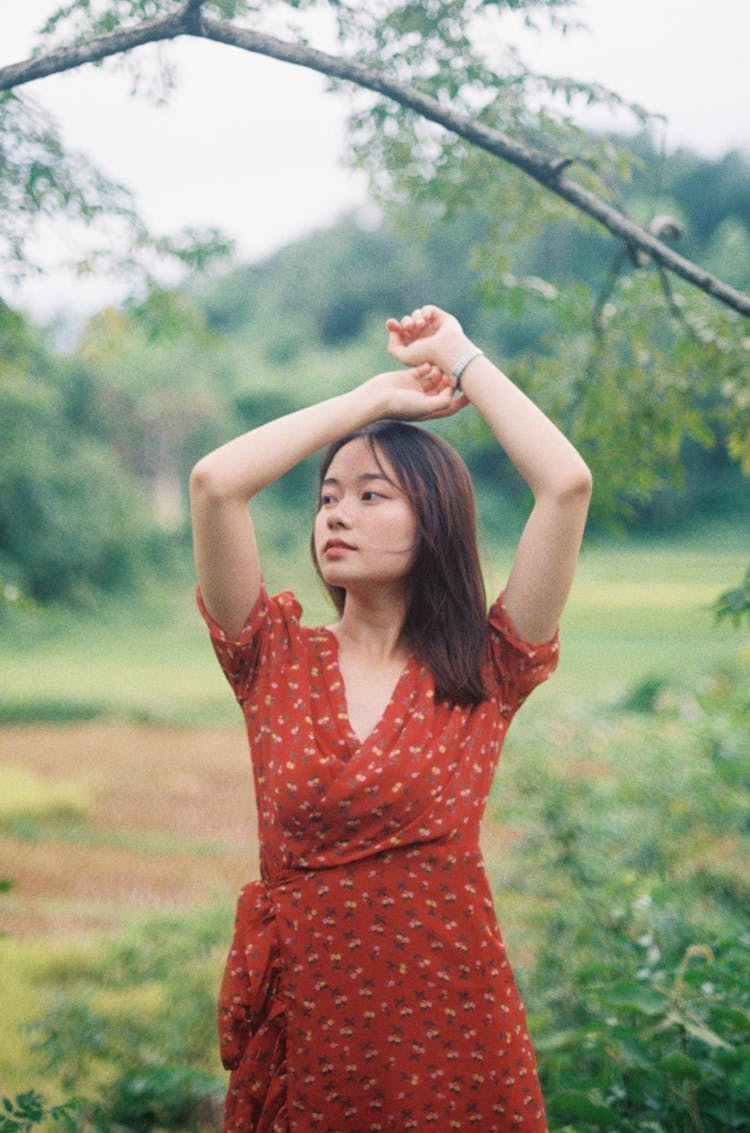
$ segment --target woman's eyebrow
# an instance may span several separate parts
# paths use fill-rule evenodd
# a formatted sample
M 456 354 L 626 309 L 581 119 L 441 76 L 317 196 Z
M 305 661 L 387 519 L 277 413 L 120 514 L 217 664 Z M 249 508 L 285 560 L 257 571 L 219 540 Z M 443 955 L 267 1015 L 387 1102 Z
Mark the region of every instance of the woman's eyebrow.
M 362 473 L 357 478 L 357 483 L 376 481 L 382 481 L 388 483 L 392 483 L 387 476 L 381 473 Z M 326 477 L 321 483 L 321 487 L 332 486 L 340 486 L 340 480 L 335 477 Z
M 358 478 L 358 482 L 368 482 L 376 480 L 383 481 L 387 483 L 392 483 L 384 473 L 363 473 Z

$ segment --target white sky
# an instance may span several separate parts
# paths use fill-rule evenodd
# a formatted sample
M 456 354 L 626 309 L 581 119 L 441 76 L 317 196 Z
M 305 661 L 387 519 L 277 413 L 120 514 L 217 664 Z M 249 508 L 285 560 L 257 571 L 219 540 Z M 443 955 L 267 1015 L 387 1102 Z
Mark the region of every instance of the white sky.
M 325 81 L 313 73 L 221 45 L 184 39 L 167 48 L 180 73 L 178 88 L 166 106 L 158 109 L 143 99 L 130 98 L 128 78 L 110 65 L 43 79 L 23 89 L 53 112 L 67 141 L 135 193 L 145 218 L 157 231 L 171 232 L 185 225 L 217 225 L 236 239 L 240 259 L 255 259 L 314 228 L 329 224 L 346 208 L 366 201 L 364 178 L 342 167 L 346 97 L 325 92 Z M 737 147 L 750 153 L 750 0 L 580 0 L 576 12 L 589 29 L 564 38 L 555 32 L 525 35 L 515 17 L 506 17 L 509 42 L 516 42 L 532 68 L 601 82 L 668 119 L 662 135 L 669 149 L 684 144 L 712 158 Z M 57 310 L 98 308 L 111 297 L 103 281 L 73 282 L 52 276 L 27 283 L 20 291 L 2 286 L 3 297 L 40 318 L 49 318 Z M 61 0 L 0 0 L 0 66 L 28 56 L 34 31 Z

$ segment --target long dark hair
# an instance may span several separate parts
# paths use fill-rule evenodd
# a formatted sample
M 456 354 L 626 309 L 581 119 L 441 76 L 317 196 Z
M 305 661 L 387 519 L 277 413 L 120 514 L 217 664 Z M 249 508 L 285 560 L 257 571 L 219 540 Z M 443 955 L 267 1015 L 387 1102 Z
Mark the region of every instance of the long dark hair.
M 407 609 L 401 636 L 409 648 L 432 671 L 437 698 L 460 704 L 480 703 L 487 695 L 481 672 L 487 641 L 487 606 L 477 544 L 475 495 L 470 475 L 460 455 L 438 435 L 398 420 L 380 420 L 334 442 L 322 456 L 319 479 L 321 485 L 337 452 L 354 439 L 365 438 L 382 472 L 380 453 L 386 458 L 417 519 L 417 542 L 413 560 L 406 579 Z M 346 589 L 325 584 L 339 615 L 343 612 Z M 320 571 L 312 545 L 316 570 Z

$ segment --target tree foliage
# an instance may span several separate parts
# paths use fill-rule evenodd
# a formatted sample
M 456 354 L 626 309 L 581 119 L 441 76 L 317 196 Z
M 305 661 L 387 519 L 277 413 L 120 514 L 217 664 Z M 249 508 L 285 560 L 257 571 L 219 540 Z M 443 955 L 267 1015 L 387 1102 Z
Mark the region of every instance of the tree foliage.
M 487 234 L 495 219 L 481 210 L 450 214 L 434 225 L 432 204 L 392 206 L 380 227 L 362 229 L 352 217 L 283 249 L 261 264 L 245 265 L 189 288 L 159 289 L 90 318 L 73 353 L 61 356 L 20 316 L 5 308 L 2 331 L 5 348 L 2 372 L 0 574 L 11 587 L 41 599 L 79 600 L 89 591 L 134 581 L 154 556 L 165 562 L 164 532 L 179 546 L 188 470 L 198 456 L 230 435 L 320 397 L 349 388 L 353 380 L 384 365 L 382 321 L 391 311 L 411 308 L 427 296 L 460 315 L 469 332 L 506 365 L 579 442 L 596 471 L 593 529 L 614 523 L 663 530 L 741 514 L 750 497 L 738 467 L 749 424 L 739 396 L 745 381 L 740 321 L 730 317 L 706 319 L 706 303 L 688 292 L 666 302 L 660 273 L 621 263 L 616 275 L 606 270 L 611 249 L 597 232 L 581 233 L 569 218 L 515 238 L 511 269 L 501 276 L 493 266 Z M 444 427 L 466 455 L 475 478 L 485 527 L 494 538 L 516 531 L 527 505 L 523 490 L 477 418 L 464 413 Z M 309 518 L 311 477 L 303 467 L 270 491 L 265 536 L 279 555 Z M 744 205 L 731 195 L 716 204 L 716 225 L 696 250 L 704 255 L 721 233 Z M 685 213 L 691 192 L 680 174 L 669 200 L 674 212 Z M 665 185 L 689 162 L 686 154 L 663 161 L 659 179 Z M 622 188 L 643 203 L 650 199 L 644 183 Z M 741 610 L 737 593 L 730 590 L 722 609 Z M 694 162 L 696 184 L 703 178 L 704 161 Z
M 66 150 L 54 121 L 39 105 L 12 92 L 0 93 L 0 198 L 4 202 L 0 215 L 0 260 L 5 264 L 8 277 L 16 280 L 37 268 L 35 241 L 47 224 L 59 235 L 61 218 L 71 227 L 58 253 L 78 274 L 124 270 L 136 285 L 144 286 L 164 260 L 176 261 L 190 269 L 201 269 L 229 254 L 232 243 L 216 230 L 187 229 L 171 236 L 154 236 L 138 214 L 132 193 L 97 170 L 84 155 Z
M 40 478 L 53 466 L 63 470 L 29 512 L 58 540 L 55 518 L 66 512 L 57 497 L 80 498 L 87 477 L 104 486 L 113 478 L 98 470 L 98 445 L 109 445 L 147 498 L 161 494 L 165 518 L 189 457 L 224 424 L 253 422 L 259 401 L 232 378 L 217 398 L 211 392 L 210 367 L 236 367 L 231 342 L 219 361 L 185 295 L 145 284 L 159 253 L 176 253 L 197 265 L 225 246 L 216 233 L 156 239 L 139 220 L 127 190 L 106 180 L 79 156 L 66 153 L 53 124 L 26 97 L 24 83 L 87 63 L 127 66 L 136 91 L 162 99 L 176 80 L 169 53 L 170 42 L 187 33 L 322 71 L 339 98 L 344 84 L 352 97 L 349 158 L 369 170 L 374 196 L 385 209 L 393 235 L 358 233 L 364 254 L 332 273 L 333 245 L 320 244 L 302 318 L 275 334 L 266 369 L 304 361 L 308 374 L 322 365 L 314 350 L 367 336 L 373 311 L 434 299 L 453 309 L 512 362 L 514 374 L 571 435 L 595 469 L 594 519 L 607 522 L 642 516 L 649 501 L 683 481 L 686 451 L 715 450 L 750 471 L 750 336 L 741 314 L 749 281 L 748 166 L 738 154 L 710 164 L 686 153 L 661 161 L 644 131 L 634 142 L 584 131 L 576 119 L 581 104 L 625 105 L 614 91 L 535 72 L 504 42 L 503 16 L 520 13 L 526 21 L 565 35 L 576 17 L 571 0 L 380 0 L 374 5 L 316 0 L 70 0 L 46 21 L 32 59 L 0 70 L 1 191 L 12 205 L 0 215 L 0 250 L 15 271 L 29 262 L 38 225 L 55 215 L 95 225 L 77 246 L 83 271 L 107 263 L 141 271 L 140 297 L 121 312 L 105 312 L 88 327 L 77 362 L 77 383 L 89 383 L 92 409 L 72 459 L 67 459 L 50 423 L 66 409 L 68 393 L 6 385 L 5 396 L 51 445 L 35 441 Z M 454 265 L 469 247 L 476 287 L 470 298 Z M 284 282 L 289 310 L 300 311 L 301 274 Z M 5 516 L 5 546 L 20 546 L 11 518 Z M 21 425 L 8 440 L 6 467 L 25 432 Z M 49 592 L 25 568 L 20 573 L 35 593 Z M 646 112 L 632 105 L 634 124 L 648 126 Z M 31 541 L 10 560 L 31 562 Z M 16 484 L 14 506 L 32 506 Z M 312 45 L 321 39 L 336 45 L 332 54 Z M 474 439 L 480 466 L 483 443 L 480 431 Z M 490 313 L 477 318 L 475 299 Z M 78 571 L 71 561 L 58 578 Z M 727 284 L 696 264 L 709 265 Z M 33 466 L 33 445 L 23 459 Z
M 88 592 L 114 588 L 136 572 L 147 554 L 147 510 L 134 481 L 124 467 L 113 464 L 111 451 L 85 422 L 86 391 L 75 368 L 51 356 L 18 315 L 0 306 L 0 322 L 5 348 L 0 370 L 0 578 L 37 600 L 81 601 Z

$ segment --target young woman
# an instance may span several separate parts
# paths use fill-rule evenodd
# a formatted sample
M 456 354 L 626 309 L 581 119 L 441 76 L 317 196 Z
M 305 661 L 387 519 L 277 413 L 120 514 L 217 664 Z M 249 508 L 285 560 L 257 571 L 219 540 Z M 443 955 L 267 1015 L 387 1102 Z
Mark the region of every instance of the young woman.
M 388 324 L 390 353 L 408 369 L 378 374 L 349 392 L 256 428 L 200 460 L 190 478 L 200 602 L 219 659 L 246 717 L 260 825 L 262 879 L 243 888 L 219 1003 L 222 1058 L 231 1071 L 224 1130 L 260 1133 L 416 1133 L 461 1131 L 542 1133 L 547 1124 L 523 1008 L 505 953 L 478 844 L 479 827 L 505 733 L 518 706 L 556 666 L 558 622 L 571 584 L 590 498 L 591 476 L 581 457 L 543 413 L 469 341 L 455 318 L 431 305 Z M 471 482 L 459 456 L 431 431 L 404 423 L 452 415 L 469 403 L 478 410 L 532 491 L 535 500 L 503 594 L 487 615 L 478 559 Z M 307 455 L 325 446 L 313 535 L 313 560 L 337 607 L 335 623 L 311 629 L 300 624 L 301 608 L 288 590 L 272 598 L 264 588 L 247 502 Z

